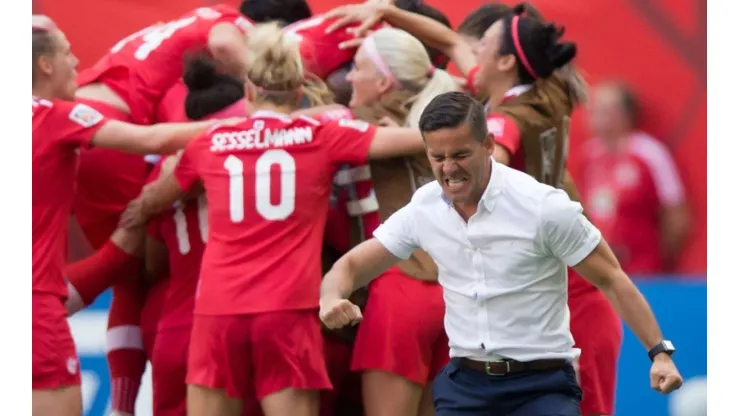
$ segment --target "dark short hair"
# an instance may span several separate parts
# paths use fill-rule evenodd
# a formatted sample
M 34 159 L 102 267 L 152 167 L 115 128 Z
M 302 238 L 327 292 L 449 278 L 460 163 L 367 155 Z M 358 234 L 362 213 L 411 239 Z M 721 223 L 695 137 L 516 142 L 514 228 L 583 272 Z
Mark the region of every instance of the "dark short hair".
M 50 30 L 39 28 L 32 28 L 32 85 L 36 82 L 40 76 L 38 66 L 39 59 L 43 56 L 53 56 L 56 52 L 57 46 L 53 35 Z
M 435 97 L 425 108 L 420 118 L 419 125 L 422 135 L 426 133 L 444 129 L 460 127 L 463 123 L 468 123 L 471 132 L 475 140 L 482 143 L 488 134 L 485 112 L 483 105 L 473 98 L 466 94 L 461 92 L 456 91 L 441 94 Z
M 183 76 L 183 80 L 188 88 L 188 93 L 185 100 L 185 111 L 188 118 L 192 120 L 198 120 L 224 109 L 245 97 L 244 84 L 242 80 L 220 73 L 217 68 L 218 64 L 212 57 L 204 52 L 200 52 L 186 57 Z
M 240 6 L 240 12 L 256 23 L 265 23 L 275 21 L 284 25 L 288 25 L 312 17 L 311 9 L 306 0 L 243 0 Z

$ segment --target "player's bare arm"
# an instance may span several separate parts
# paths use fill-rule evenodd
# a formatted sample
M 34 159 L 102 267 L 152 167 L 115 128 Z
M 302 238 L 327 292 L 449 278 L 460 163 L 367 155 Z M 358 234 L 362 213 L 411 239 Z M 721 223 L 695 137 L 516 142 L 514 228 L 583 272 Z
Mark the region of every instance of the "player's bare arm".
M 359 308 L 346 299 L 357 289 L 366 286 L 382 273 L 390 268 L 400 260 L 382 245 L 377 239 L 373 238 L 362 243 L 351 250 L 334 263 L 330 271 L 325 275 L 321 285 L 320 312 L 320 317 L 323 323 L 330 329 L 335 329 L 359 322 L 362 318 Z
M 111 120 L 98 130 L 93 137 L 93 144 L 96 146 L 121 150 L 133 153 L 148 154 L 165 154 L 174 152 L 186 146 L 188 142 L 202 134 L 213 125 L 213 121 L 186 123 L 164 123 L 151 126 L 144 126 Z
M 574 267 L 576 272 L 601 290 L 621 317 L 635 334 L 647 350 L 662 342 L 663 337 L 658 324 L 646 300 L 631 280 L 622 269 L 616 257 L 606 242 L 603 238 L 594 251 Z M 669 354 L 658 354 L 655 358 L 651 372 L 651 387 L 663 393 L 668 393 L 679 388 L 683 382 Z
M 417 154 L 425 151 L 423 139 L 419 130 L 411 128 L 399 127 L 379 127 L 376 131 L 369 149 L 368 159 L 382 159 Z
M 208 48 L 212 55 L 218 62 L 222 64 L 226 72 L 238 77 L 243 77 L 246 72 L 246 62 L 245 58 L 246 42 L 246 38 L 241 30 L 235 24 L 223 22 L 217 24 L 211 29 L 208 39 Z
M 350 23 L 358 21 L 363 22 L 356 30 L 357 34 L 362 34 L 376 23 L 380 18 L 393 26 L 408 32 L 416 37 L 425 44 L 441 51 L 448 56 L 463 74 L 469 74 L 477 64 L 472 48 L 453 30 L 430 18 L 402 10 L 387 2 L 371 1 L 362 4 L 348 5 L 337 8 L 329 12 L 328 16 L 338 18 L 337 22 L 327 30 L 332 31 Z

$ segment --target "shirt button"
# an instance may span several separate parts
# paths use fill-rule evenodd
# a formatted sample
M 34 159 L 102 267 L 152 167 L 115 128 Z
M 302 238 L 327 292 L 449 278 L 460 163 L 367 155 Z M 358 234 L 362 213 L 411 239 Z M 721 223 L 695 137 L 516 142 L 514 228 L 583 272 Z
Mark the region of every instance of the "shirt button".
M 477 300 L 478 298 L 478 294 L 479 293 L 475 292 L 473 294 L 473 300 Z

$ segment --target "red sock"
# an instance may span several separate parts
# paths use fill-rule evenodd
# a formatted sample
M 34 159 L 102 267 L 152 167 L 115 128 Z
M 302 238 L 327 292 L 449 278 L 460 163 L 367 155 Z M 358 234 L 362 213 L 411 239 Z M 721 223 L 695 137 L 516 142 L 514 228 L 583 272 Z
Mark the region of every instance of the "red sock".
M 109 314 L 106 344 L 107 357 L 111 378 L 111 400 L 112 410 L 133 414 L 136 400 L 142 377 L 145 370 L 147 360 L 142 341 L 141 331 L 139 325 L 144 296 L 144 286 L 139 279 L 134 279 L 117 285 L 113 289 L 113 298 Z
M 109 241 L 92 255 L 84 259 L 66 266 L 63 273 L 69 282 L 69 291 L 68 308 L 73 313 L 85 306 L 91 304 L 95 298 L 110 287 L 126 280 L 132 279 L 139 274 L 143 263 L 140 258 L 127 254 L 113 243 Z

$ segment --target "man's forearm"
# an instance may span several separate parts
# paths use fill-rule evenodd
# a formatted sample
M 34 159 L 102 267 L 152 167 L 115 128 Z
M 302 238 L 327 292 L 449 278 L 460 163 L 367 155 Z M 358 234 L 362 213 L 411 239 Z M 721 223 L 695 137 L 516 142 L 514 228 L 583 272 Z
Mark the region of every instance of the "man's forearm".
M 320 294 L 320 298 L 347 299 L 354 290 L 355 282 L 355 277 L 351 269 L 349 259 L 343 258 L 334 263 L 330 270 L 324 277 L 321 285 Z
M 663 337 L 655 317 L 650 307 L 644 297 L 633 283 L 627 278 L 623 279 L 618 279 L 607 288 L 602 288 L 603 292 L 623 320 L 647 349 L 654 348 L 663 338 Z

